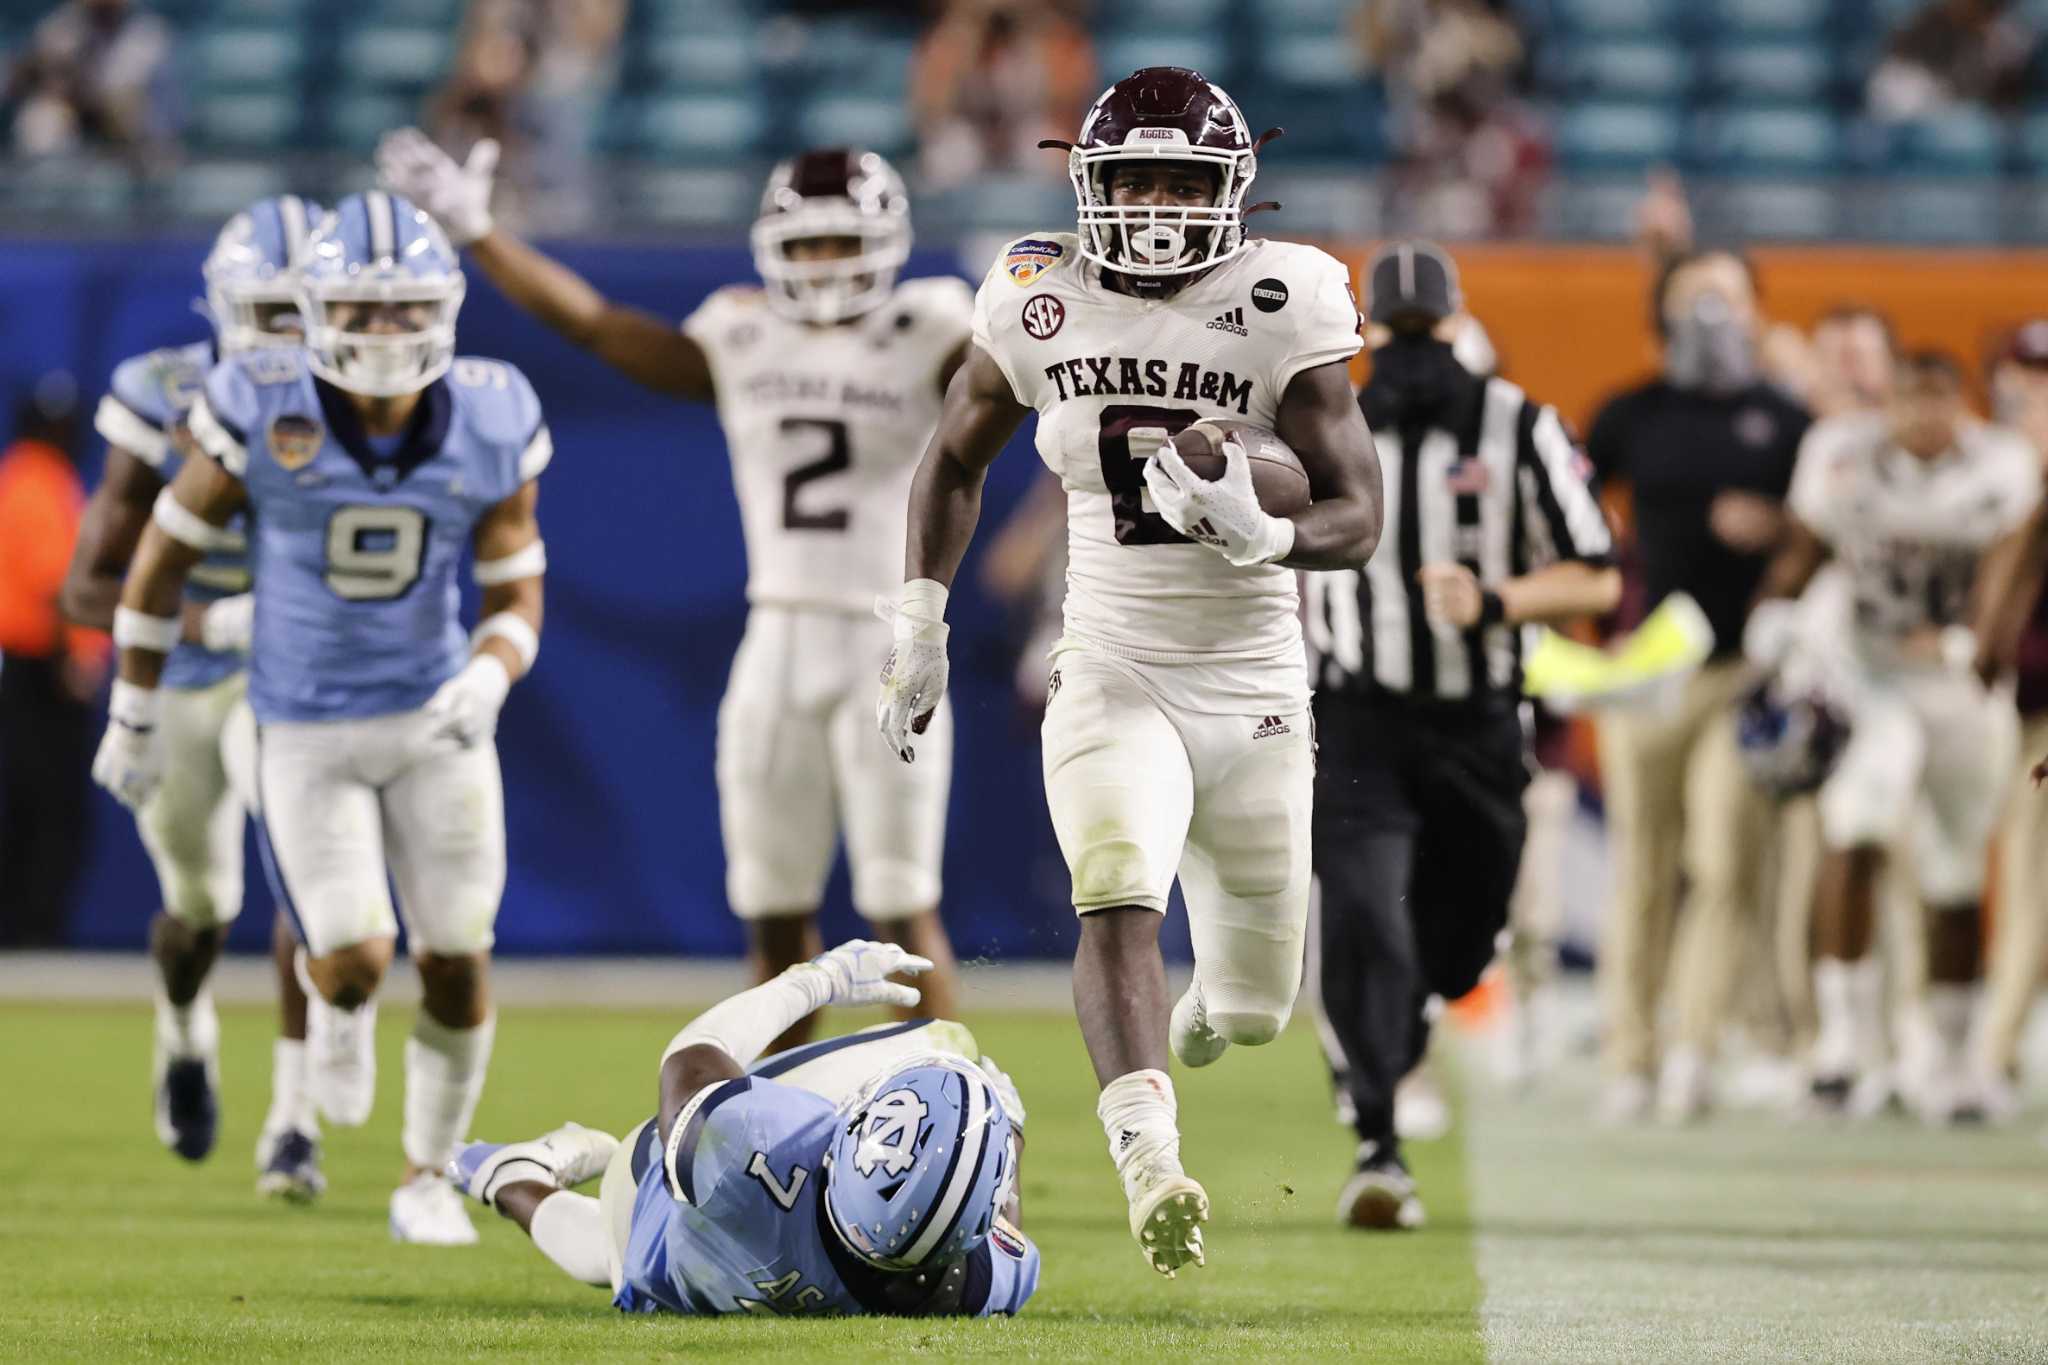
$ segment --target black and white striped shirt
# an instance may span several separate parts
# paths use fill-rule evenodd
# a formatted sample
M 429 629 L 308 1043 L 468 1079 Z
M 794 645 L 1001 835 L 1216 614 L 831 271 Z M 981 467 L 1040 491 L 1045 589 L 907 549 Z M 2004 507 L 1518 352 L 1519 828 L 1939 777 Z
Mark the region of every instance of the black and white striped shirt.
M 1385 691 L 1432 700 L 1459 701 L 1519 693 L 1521 628 L 1500 624 L 1463 631 L 1427 619 L 1417 572 L 1426 564 L 1460 561 L 1487 587 L 1564 559 L 1605 564 L 1612 550 L 1608 526 L 1588 483 L 1589 468 L 1553 408 L 1532 402 L 1517 386 L 1497 378 L 1477 381 L 1436 419 L 1402 420 L 1369 385 L 1359 399 L 1374 430 L 1385 490 L 1385 523 L 1379 548 L 1365 569 L 1308 575 L 1308 636 L 1319 688 Z

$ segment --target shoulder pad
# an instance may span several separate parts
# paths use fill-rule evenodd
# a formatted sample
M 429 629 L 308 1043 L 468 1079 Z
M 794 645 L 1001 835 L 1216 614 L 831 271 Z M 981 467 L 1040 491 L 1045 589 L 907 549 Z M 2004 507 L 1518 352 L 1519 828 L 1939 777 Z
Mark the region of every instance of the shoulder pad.
M 458 357 L 451 365 L 447 381 L 453 399 L 465 415 L 468 427 L 478 440 L 516 459 L 512 488 L 538 476 L 552 456 L 552 446 L 537 395 L 525 375 L 511 363 L 485 357 Z
M 1046 274 L 1070 268 L 1079 258 L 1078 235 L 1073 233 L 1037 233 L 1018 238 L 1006 244 L 997 260 L 997 268 L 1019 287 L 1029 287 Z
M 939 321 L 965 328 L 973 307 L 973 289 L 966 281 L 954 276 L 930 276 L 903 281 L 898 285 L 890 302 L 900 309 L 910 310 L 920 322 Z

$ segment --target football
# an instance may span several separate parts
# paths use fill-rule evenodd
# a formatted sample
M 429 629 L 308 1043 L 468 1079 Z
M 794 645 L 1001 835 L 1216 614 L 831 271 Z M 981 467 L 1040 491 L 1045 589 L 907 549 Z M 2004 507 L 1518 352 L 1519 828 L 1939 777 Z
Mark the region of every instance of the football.
M 1298 457 L 1274 431 L 1255 424 L 1227 419 L 1205 419 L 1187 427 L 1172 439 L 1174 447 L 1191 470 L 1203 479 L 1221 479 L 1226 467 L 1222 444 L 1235 434 L 1249 455 L 1253 483 L 1262 509 L 1275 516 L 1291 516 L 1311 505 L 1308 477 Z

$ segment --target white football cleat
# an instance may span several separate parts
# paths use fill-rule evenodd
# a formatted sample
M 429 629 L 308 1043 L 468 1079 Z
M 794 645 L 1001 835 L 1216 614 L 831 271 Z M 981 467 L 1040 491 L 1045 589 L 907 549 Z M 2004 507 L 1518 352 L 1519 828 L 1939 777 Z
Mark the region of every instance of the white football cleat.
M 1182 1064 L 1191 1068 L 1205 1067 L 1219 1058 L 1230 1046 L 1229 1040 L 1216 1033 L 1209 1026 L 1197 976 L 1177 1001 L 1171 1013 L 1169 1040 L 1171 1051 Z
M 1365 1142 L 1360 1145 L 1354 1173 L 1338 1195 L 1337 1218 L 1341 1225 L 1360 1229 L 1409 1230 L 1422 1227 L 1426 1215 L 1413 1179 L 1398 1152 L 1385 1149 L 1377 1142 Z
M 389 1204 L 389 1226 L 393 1241 L 438 1246 L 476 1245 L 480 1238 L 455 1188 L 444 1176 L 423 1171 L 394 1191 Z
M 342 1010 L 309 992 L 307 1028 L 307 1088 L 321 1117 L 339 1126 L 356 1127 L 368 1122 L 374 1102 L 377 1064 L 375 1051 L 377 1006 L 372 1000 L 351 1011 Z
M 1656 1101 L 1657 1120 L 1668 1126 L 1680 1127 L 1690 1125 L 1705 1115 L 1710 1106 L 1710 1070 L 1705 1058 L 1697 1048 L 1680 1046 L 1672 1049 L 1665 1057 L 1659 1077 Z
M 1206 1262 L 1201 1226 L 1209 1217 L 1209 1200 L 1201 1185 L 1181 1172 L 1140 1175 L 1140 1188 L 1132 1199 L 1129 1217 L 1131 1231 L 1151 1267 L 1171 1280 L 1179 1269 L 1191 1263 L 1202 1267 Z
M 1447 1136 L 1452 1126 L 1451 1109 L 1425 1063 L 1408 1073 L 1397 1085 L 1394 1100 L 1394 1122 L 1396 1134 L 1404 1141 L 1433 1141 Z
M 496 1193 L 507 1184 L 534 1181 L 565 1191 L 603 1174 L 619 1144 L 612 1135 L 571 1122 L 534 1140 L 509 1144 L 473 1142 L 462 1148 L 448 1163 L 447 1175 L 456 1187 L 487 1206 L 495 1208 Z
M 1596 1112 L 1597 1123 L 1609 1127 L 1627 1126 L 1642 1122 L 1649 1114 L 1654 1100 L 1653 1086 L 1647 1077 L 1631 1073 L 1611 1077 L 1604 1085 Z

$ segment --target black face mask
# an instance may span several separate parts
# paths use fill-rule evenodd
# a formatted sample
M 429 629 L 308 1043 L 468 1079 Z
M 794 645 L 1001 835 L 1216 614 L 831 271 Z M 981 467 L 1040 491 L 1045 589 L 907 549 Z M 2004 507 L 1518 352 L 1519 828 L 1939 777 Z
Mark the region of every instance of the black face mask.
M 1398 413 L 1422 415 L 1435 412 L 1463 391 L 1473 378 L 1456 358 L 1452 344 L 1425 333 L 1398 334 L 1373 352 L 1372 385 L 1385 388 L 1394 398 Z

